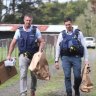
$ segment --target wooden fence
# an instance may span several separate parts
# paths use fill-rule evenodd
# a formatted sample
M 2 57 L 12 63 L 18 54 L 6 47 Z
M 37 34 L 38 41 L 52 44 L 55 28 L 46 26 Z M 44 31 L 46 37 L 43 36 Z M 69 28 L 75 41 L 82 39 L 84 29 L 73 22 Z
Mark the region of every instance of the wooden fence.
M 49 61 L 49 58 L 54 59 L 55 53 L 55 48 L 57 37 L 58 36 L 52 35 L 43 35 L 43 37 L 45 40 L 46 44 L 45 45 L 45 49 L 46 55 Z M 6 59 L 9 46 L 12 39 L 8 38 L 10 39 L 1 39 L 0 42 L 0 61 L 2 61 L 2 60 Z M 16 46 L 12 54 L 12 56 L 18 58 L 18 50 L 17 46 Z

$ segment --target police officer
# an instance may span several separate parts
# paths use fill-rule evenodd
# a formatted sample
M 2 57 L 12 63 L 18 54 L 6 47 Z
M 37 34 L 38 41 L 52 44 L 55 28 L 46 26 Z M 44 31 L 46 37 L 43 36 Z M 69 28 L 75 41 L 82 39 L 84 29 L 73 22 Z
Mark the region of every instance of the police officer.
M 67 96 L 72 96 L 72 91 L 71 76 L 71 68 L 73 68 L 74 78 L 74 85 L 73 87 L 75 92 L 75 96 L 80 96 L 79 88 L 81 81 L 81 62 L 82 64 L 81 59 L 81 58 L 84 53 L 84 63 L 87 64 L 88 64 L 88 53 L 85 43 L 83 35 L 81 31 L 73 27 L 72 26 L 72 20 L 70 18 L 66 18 L 64 21 L 64 26 L 65 24 L 66 29 L 61 32 L 60 33 L 58 37 L 57 43 L 56 45 L 56 49 L 55 64 L 56 69 L 59 69 L 59 57 L 61 57 L 62 65 L 64 73 L 65 79 L 65 84 Z M 71 46 L 73 42 L 76 42 L 74 43 L 74 46 Z M 75 43 L 77 44 L 75 47 L 75 44 Z M 81 46 L 82 44 L 82 47 L 80 47 Z M 77 46 L 78 46 L 79 46 L 78 48 Z M 77 48 L 76 50 L 76 46 Z M 77 51 L 74 51 L 75 50 Z
M 31 61 L 33 54 L 37 52 L 38 51 L 42 51 L 42 50 L 44 46 L 44 41 L 39 30 L 36 26 L 31 25 L 32 23 L 33 18 L 32 17 L 32 16 L 28 14 L 24 16 L 24 25 L 20 27 L 16 30 L 15 34 L 9 48 L 7 59 L 11 59 L 11 55 L 13 51 L 16 44 L 17 43 L 18 43 L 19 53 L 19 59 L 20 75 L 20 96 L 27 96 L 27 75 L 28 67 Z M 36 77 L 31 71 L 31 96 L 35 96 L 35 93 L 37 81 Z M 39 43 L 39 48 L 37 43 L 37 42 Z

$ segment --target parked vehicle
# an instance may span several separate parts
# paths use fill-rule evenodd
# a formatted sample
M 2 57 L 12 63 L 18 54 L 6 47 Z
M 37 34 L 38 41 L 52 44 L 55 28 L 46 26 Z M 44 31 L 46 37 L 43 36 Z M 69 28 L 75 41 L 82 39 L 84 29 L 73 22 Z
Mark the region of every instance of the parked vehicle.
M 96 39 L 93 37 L 85 37 L 85 41 L 87 48 L 91 48 L 95 49 L 96 45 Z

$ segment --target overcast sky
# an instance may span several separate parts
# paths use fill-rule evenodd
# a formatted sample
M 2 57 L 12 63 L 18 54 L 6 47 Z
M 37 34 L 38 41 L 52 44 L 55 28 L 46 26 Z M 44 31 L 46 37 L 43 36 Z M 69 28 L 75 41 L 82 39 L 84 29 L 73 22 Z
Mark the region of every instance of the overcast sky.
M 61 3 L 64 2 L 68 2 L 72 0 L 59 0 L 57 0 Z M 73 0 L 73 1 L 77 1 L 75 0 Z
M 68 2 L 72 0 L 59 0 L 57 0 L 61 3 L 64 2 Z M 3 0 L 4 4 L 5 6 L 6 4 L 6 0 Z M 10 2 L 7 2 L 8 6 Z M 77 1 L 75 0 L 73 0 L 73 1 Z M 45 1 L 47 0 L 42 0 Z M 9 1 L 10 0 L 8 0 L 8 1 Z M 53 1 L 54 1 L 55 0 L 53 0 Z
M 72 1 L 70 0 L 58 0 L 60 3 Z M 43 0 L 43 2 L 48 2 L 48 0 Z M 51 1 L 55 1 L 57 0 L 53 0 Z M 77 0 L 72 0 L 75 1 Z

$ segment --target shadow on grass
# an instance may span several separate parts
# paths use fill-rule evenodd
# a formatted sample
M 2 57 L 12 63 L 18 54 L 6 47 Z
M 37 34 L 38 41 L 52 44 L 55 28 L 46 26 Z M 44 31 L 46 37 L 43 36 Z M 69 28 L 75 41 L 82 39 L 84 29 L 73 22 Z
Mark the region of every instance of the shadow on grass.
M 54 93 L 50 93 L 46 96 L 65 96 L 67 95 L 63 95 Z
M 55 91 L 57 92 L 51 92 L 46 95 L 47 96 L 67 96 L 67 94 L 63 92 Z M 82 91 L 80 96 L 90 96 L 87 94 L 83 94 Z M 75 96 L 74 92 L 73 95 L 74 96 Z
M 65 95 L 63 91 L 62 92 L 56 91 L 52 92 L 51 92 L 46 95 L 47 96 L 68 96 L 66 95 Z

